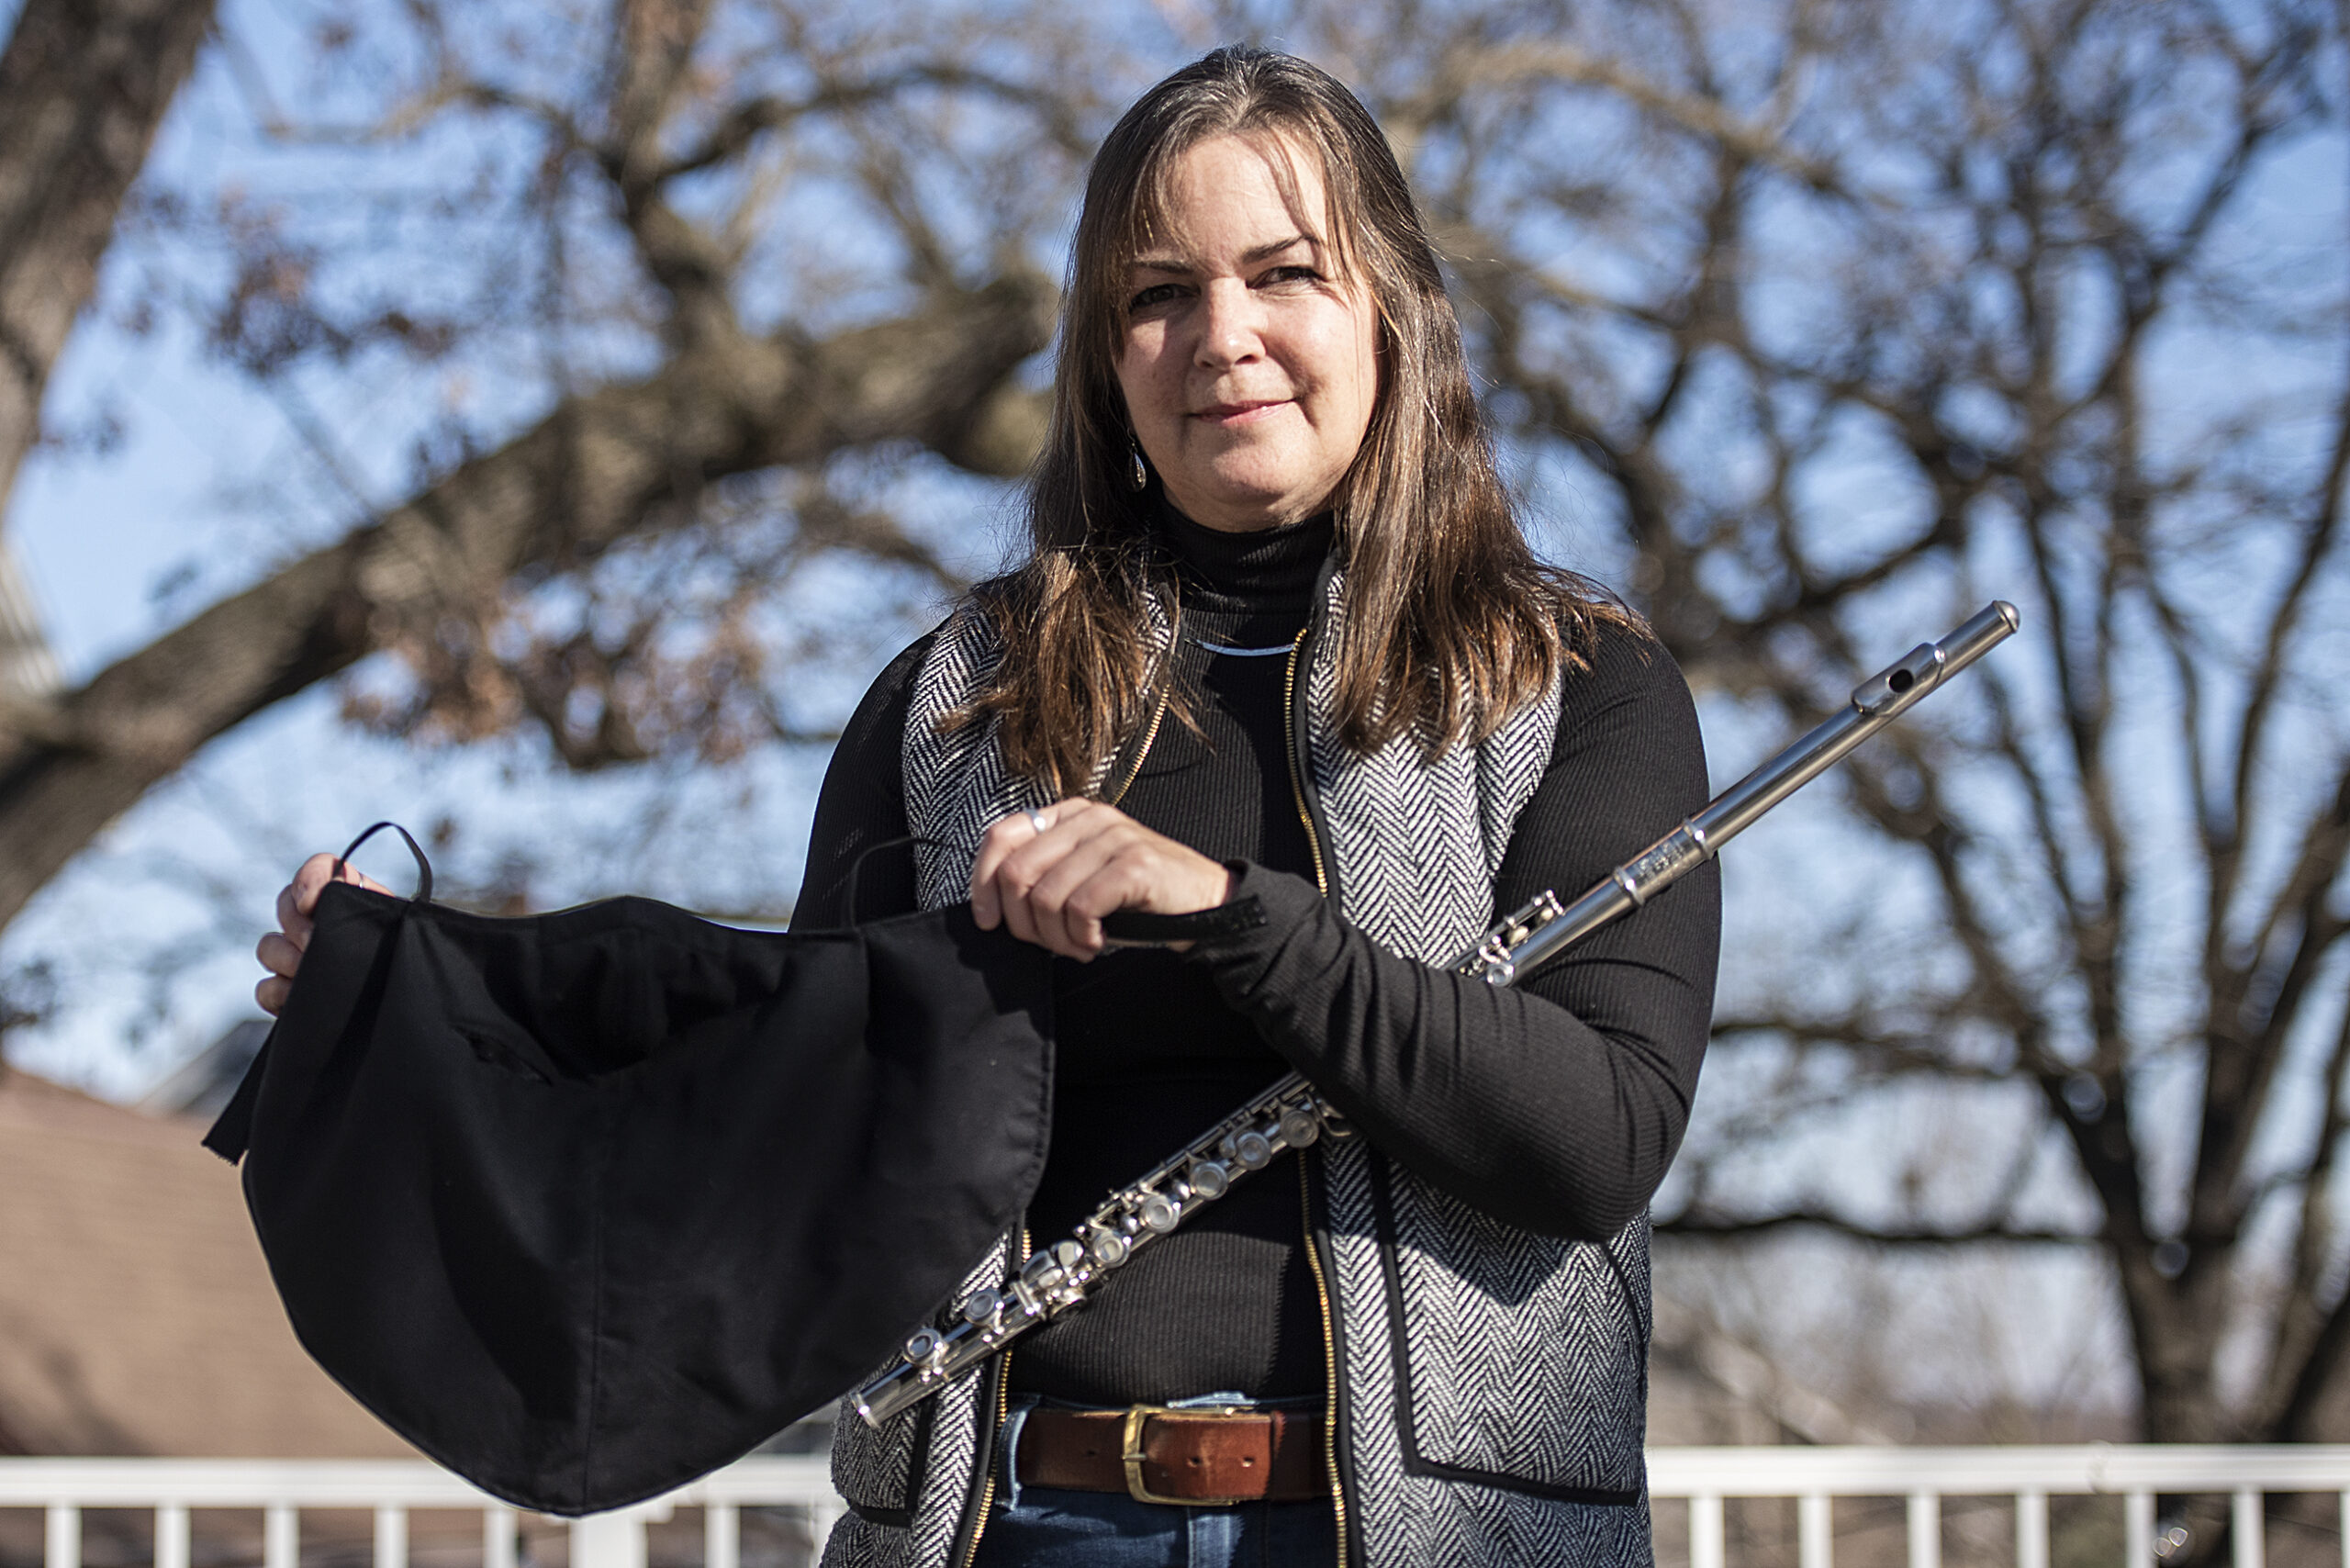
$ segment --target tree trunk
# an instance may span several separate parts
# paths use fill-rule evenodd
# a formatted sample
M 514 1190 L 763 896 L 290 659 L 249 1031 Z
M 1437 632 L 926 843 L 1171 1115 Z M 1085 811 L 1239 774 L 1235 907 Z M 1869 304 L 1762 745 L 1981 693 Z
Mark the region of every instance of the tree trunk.
M 48 376 L 79 312 L 88 301 L 123 198 L 144 164 L 158 127 L 189 71 L 215 11 L 215 0 L 26 0 L 0 62 L 0 512 L 38 432 L 39 407 Z

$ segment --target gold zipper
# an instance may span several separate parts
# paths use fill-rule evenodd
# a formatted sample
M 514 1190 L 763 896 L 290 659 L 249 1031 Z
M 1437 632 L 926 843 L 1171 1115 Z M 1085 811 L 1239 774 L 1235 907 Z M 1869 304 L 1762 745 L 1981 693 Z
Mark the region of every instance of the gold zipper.
M 1324 1425 L 1324 1457 L 1337 1527 L 1337 1568 L 1346 1568 L 1348 1530 L 1347 1507 L 1336 1453 L 1337 1394 L 1340 1374 L 1336 1353 L 1332 1307 L 1312 1225 L 1309 1182 L 1304 1150 L 1297 1162 L 1304 1247 L 1316 1288 L 1321 1316 L 1328 1396 Z
M 1347 1505 L 1336 1450 L 1337 1403 L 1340 1372 L 1336 1350 L 1333 1307 L 1313 1227 L 1307 1158 L 1301 1150 L 1298 1166 L 1304 1245 L 1315 1284 L 1322 1326 L 1327 1401 L 1324 1428 L 1324 1460 L 1336 1521 L 1337 1568 L 1346 1568 L 1348 1532 Z M 1308 841 L 1318 891 L 1326 899 L 1329 890 L 1321 846 L 1305 795 L 1299 764 L 1294 708 L 1296 679 L 1304 644 L 1314 624 L 1311 618 L 1292 644 L 1286 662 L 1283 691 L 1284 752 L 1288 759 L 1294 807 Z
M 1136 781 L 1158 733 L 1170 702 L 1176 674 L 1176 659 L 1180 648 L 1181 609 L 1179 596 L 1170 586 L 1169 598 L 1171 606 L 1169 641 L 1160 678 L 1158 699 L 1135 758 L 1113 792 L 1104 798 L 1104 803 L 1115 806 Z
M 994 1372 L 998 1384 L 994 1421 L 983 1435 L 979 1462 L 988 1467 L 968 1549 L 960 1560 L 957 1568 L 968 1568 L 975 1560 L 997 1489 L 997 1478 L 992 1463 L 997 1439 L 1008 1417 L 1010 1346 L 998 1352 Z M 1030 1250 L 1030 1234 L 1024 1224 L 1021 1226 L 1013 1272 L 1025 1261 Z M 1007 1456 L 1007 1462 L 1016 1462 L 1016 1456 Z
M 1105 803 L 1115 806 L 1136 780 L 1159 730 L 1171 698 L 1172 672 L 1163 684 L 1160 696 L 1134 761 L 1114 792 L 1105 798 Z
M 1322 852 L 1304 791 L 1298 762 L 1293 706 L 1297 670 L 1304 643 L 1312 622 L 1294 639 L 1286 663 L 1283 691 L 1284 752 L 1288 759 L 1294 807 L 1304 829 L 1319 892 L 1326 899 L 1328 889 Z

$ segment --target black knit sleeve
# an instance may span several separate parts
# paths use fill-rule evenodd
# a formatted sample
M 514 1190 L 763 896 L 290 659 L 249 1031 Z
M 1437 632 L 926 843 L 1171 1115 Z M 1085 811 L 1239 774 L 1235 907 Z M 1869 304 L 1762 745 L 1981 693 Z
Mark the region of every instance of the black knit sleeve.
M 1720 926 L 1718 870 L 1710 864 L 1510 988 L 1497 988 L 1394 956 L 1339 917 L 1305 879 L 1246 867 L 1234 898 L 1260 900 L 1266 924 L 1239 936 L 1196 946 L 1190 961 L 1208 968 L 1227 1002 L 1256 1022 L 1266 1039 L 1393 1159 L 1498 1219 L 1542 1233 L 1600 1238 L 1646 1208 L 1684 1133 L 1709 1027 Z M 1511 909 L 1547 887 L 1571 900 L 1705 803 L 1707 783 L 1693 702 L 1675 666 L 1653 643 L 1622 634 L 1604 638 L 1589 670 L 1568 677 L 1556 747 L 1544 777 L 1518 821 L 1495 885 L 1497 909 Z
M 901 847 L 865 852 L 907 834 L 902 762 L 902 735 L 913 679 L 937 633 L 933 631 L 900 653 L 873 682 L 847 723 L 827 768 L 815 811 L 804 878 L 793 912 L 794 930 L 835 928 L 866 920 L 913 911 L 917 905 L 910 850 Z M 855 873 L 856 909 L 848 908 L 852 868 Z

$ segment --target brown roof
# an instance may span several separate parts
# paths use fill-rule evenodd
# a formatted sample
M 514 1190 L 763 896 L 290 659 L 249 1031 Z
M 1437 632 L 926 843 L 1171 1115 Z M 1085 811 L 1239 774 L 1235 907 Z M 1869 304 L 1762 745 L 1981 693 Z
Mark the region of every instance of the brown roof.
M 390 1457 L 413 1453 L 315 1368 L 286 1326 L 245 1212 L 235 1170 L 199 1148 L 200 1126 L 185 1118 L 146 1115 L 0 1066 L 0 1453 L 251 1457 Z

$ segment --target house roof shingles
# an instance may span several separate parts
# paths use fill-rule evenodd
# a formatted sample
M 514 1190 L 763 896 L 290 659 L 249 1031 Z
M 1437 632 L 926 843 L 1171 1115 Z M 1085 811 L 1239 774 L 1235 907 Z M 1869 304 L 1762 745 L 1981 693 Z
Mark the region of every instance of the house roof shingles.
M 396 1457 L 414 1452 L 334 1385 L 298 1346 L 279 1305 L 244 1208 L 236 1171 L 197 1146 L 202 1128 L 189 1118 L 146 1115 L 0 1066 L 0 1453 L 243 1457 Z

